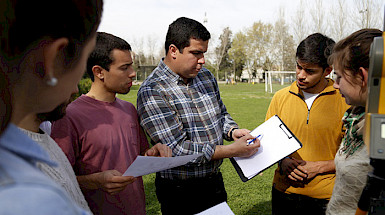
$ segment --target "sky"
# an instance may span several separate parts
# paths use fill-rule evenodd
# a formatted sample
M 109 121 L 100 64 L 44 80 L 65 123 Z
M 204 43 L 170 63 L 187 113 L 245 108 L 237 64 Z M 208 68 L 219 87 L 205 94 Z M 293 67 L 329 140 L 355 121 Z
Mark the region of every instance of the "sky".
M 276 15 L 281 4 L 287 10 L 295 10 L 295 6 L 299 0 L 104 0 L 104 9 L 99 31 L 109 32 L 126 40 L 131 44 L 137 42 L 141 37 L 145 42 L 151 38 L 156 40 L 159 47 L 163 44 L 168 27 L 176 19 L 183 16 L 193 19 L 203 23 L 206 16 L 207 22 L 205 25 L 212 35 L 212 38 L 219 37 L 224 27 L 229 27 L 233 32 L 237 32 L 245 28 L 250 26 L 257 21 L 269 22 L 274 23 Z
M 234 34 L 239 31 L 251 26 L 254 22 L 261 21 L 265 23 L 274 23 L 277 19 L 279 8 L 283 6 L 286 20 L 291 20 L 299 4 L 300 0 L 104 0 L 104 9 L 101 24 L 98 30 L 114 34 L 126 40 L 131 44 L 134 51 L 140 40 L 144 42 L 143 48 L 146 49 L 146 43 L 150 40 L 156 41 L 156 46 L 160 49 L 164 42 L 168 27 L 173 21 L 182 16 L 194 19 L 204 24 L 210 32 L 212 36 L 212 41 L 219 37 L 224 27 L 229 27 Z M 323 0 L 323 4 L 327 7 L 334 0 Z M 348 5 L 352 5 L 354 0 L 346 0 Z M 305 0 L 305 2 L 314 2 L 311 0 Z M 206 17 L 207 22 L 203 23 Z

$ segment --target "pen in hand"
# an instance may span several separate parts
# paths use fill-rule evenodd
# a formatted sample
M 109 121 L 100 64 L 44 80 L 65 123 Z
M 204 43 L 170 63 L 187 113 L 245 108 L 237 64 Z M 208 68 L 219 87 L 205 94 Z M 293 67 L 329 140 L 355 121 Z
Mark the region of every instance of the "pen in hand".
M 261 138 L 258 140 L 262 140 L 260 139 L 264 136 L 261 134 L 259 135 L 253 139 L 248 142 L 248 145 L 253 144 L 253 143 L 256 139 Z

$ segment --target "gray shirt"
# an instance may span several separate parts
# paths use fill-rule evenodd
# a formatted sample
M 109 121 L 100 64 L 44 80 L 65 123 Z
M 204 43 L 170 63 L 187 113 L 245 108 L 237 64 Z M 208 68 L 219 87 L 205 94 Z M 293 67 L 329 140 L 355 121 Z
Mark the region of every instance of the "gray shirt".
M 64 153 L 54 140 L 46 133 L 42 134 L 29 131 L 19 128 L 27 135 L 36 142 L 48 153 L 51 160 L 55 161 L 58 165 L 54 167 L 41 162 L 37 162 L 37 167 L 43 171 L 44 173 L 55 181 L 66 190 L 69 195 L 76 204 L 91 213 L 91 211 L 81 191 L 74 172 L 67 158 Z

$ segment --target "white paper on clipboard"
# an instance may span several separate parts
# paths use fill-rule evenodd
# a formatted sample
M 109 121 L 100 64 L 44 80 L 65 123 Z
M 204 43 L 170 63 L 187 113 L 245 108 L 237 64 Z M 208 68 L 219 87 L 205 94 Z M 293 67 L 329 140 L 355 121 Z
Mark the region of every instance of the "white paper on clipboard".
M 231 158 L 231 162 L 232 162 L 239 175 L 244 182 L 250 179 L 261 172 L 274 164 L 283 158 L 291 154 L 302 147 L 301 143 L 279 117 L 275 115 L 256 128 L 251 132 L 251 135 L 256 136 L 261 135 L 260 142 L 261 145 L 257 153 L 252 156 L 247 158 L 243 158 L 237 157 Z

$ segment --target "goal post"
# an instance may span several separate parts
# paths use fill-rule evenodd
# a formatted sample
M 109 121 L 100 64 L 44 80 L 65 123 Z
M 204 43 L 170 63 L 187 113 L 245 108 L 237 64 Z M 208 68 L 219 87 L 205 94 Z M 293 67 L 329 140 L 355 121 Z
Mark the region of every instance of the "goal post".
M 281 85 L 288 84 L 289 84 L 296 80 L 296 76 L 295 78 L 296 72 L 294 71 L 265 71 L 265 92 L 268 92 L 273 93 L 273 83 L 276 83 Z

